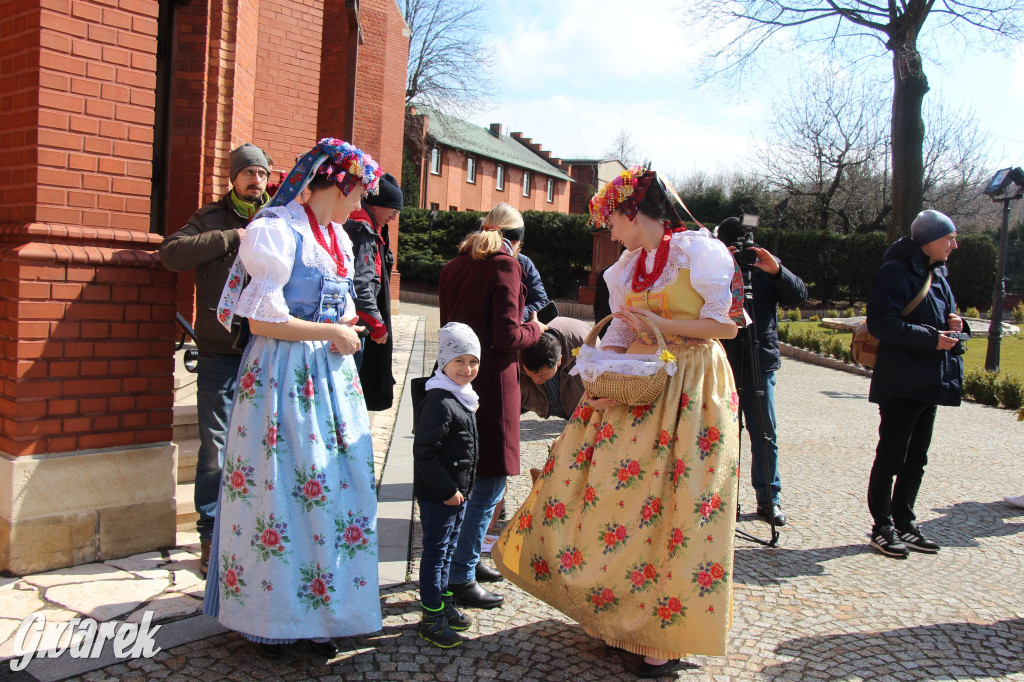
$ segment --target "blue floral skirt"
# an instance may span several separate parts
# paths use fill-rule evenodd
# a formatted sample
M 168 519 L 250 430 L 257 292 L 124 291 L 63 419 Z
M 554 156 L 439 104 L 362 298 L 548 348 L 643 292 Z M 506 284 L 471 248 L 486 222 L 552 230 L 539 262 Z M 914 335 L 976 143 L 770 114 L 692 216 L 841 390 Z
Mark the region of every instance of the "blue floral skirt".
M 285 642 L 303 638 L 352 636 L 381 629 L 377 566 L 376 496 L 369 422 L 353 357 L 331 352 L 327 341 L 288 342 L 254 335 L 243 357 L 229 429 L 203 613 L 217 617 L 220 623 L 259 642 Z

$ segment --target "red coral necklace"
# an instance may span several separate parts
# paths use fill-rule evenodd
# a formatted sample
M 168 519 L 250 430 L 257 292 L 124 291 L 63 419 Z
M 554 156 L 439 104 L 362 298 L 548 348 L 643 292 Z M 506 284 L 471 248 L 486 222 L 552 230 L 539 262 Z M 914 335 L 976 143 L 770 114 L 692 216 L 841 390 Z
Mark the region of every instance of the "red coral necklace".
M 634 292 L 640 292 L 646 290 L 656 282 L 663 272 L 667 263 L 671 238 L 673 233 L 671 229 L 666 228 L 655 253 L 653 268 L 650 273 L 646 272 L 646 260 L 647 252 L 643 249 L 639 255 L 632 279 L 632 288 Z
M 336 234 L 330 221 L 327 226 L 328 233 L 330 237 L 330 246 L 325 238 L 321 229 L 317 218 L 308 204 L 304 204 L 303 207 L 306 213 L 314 238 L 317 242 L 328 254 L 336 265 L 338 276 L 343 278 L 347 276 L 347 269 L 344 264 L 344 258 L 342 250 L 338 242 Z

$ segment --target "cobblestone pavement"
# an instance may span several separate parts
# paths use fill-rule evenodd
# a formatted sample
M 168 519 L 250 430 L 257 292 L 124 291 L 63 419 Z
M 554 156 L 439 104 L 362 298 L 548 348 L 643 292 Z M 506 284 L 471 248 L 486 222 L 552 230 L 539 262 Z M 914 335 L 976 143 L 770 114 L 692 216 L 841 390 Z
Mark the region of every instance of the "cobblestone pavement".
M 876 437 L 878 410 L 867 402 L 867 378 L 787 359 L 778 375 L 777 391 L 784 507 L 790 518 L 777 549 L 736 540 L 734 619 L 728 657 L 692 657 L 678 678 L 689 680 L 858 680 L 877 679 L 910 680 L 1024 679 L 1024 511 L 1002 503 L 1002 496 L 1024 494 L 1021 428 L 1010 412 L 971 404 L 939 410 L 928 466 L 917 507 L 923 530 L 944 547 L 936 556 L 914 554 L 904 562 L 877 555 L 866 545 L 871 523 L 864 498 Z M 414 582 L 383 590 L 384 629 L 376 635 L 336 640 L 342 652 L 331 661 L 315 658 L 302 643 L 280 662 L 259 659 L 249 644 L 234 633 L 220 634 L 160 652 L 151 660 L 130 661 L 84 675 L 83 680 L 140 679 L 197 680 L 235 679 L 396 680 L 414 679 L 581 680 L 629 679 L 636 657 L 607 654 L 602 643 L 587 636 L 577 624 L 508 584 L 496 588 L 507 596 L 503 609 L 471 612 L 477 619 L 464 646 L 448 652 L 428 646 L 416 636 L 418 593 Z M 565 422 L 539 419 L 524 416 L 522 432 L 524 474 L 510 481 L 507 502 L 512 510 L 529 494 L 528 466 L 538 466 Z M 753 491 L 741 485 L 741 528 L 764 537 L 768 527 L 755 519 Z M 402 305 L 402 313 L 420 314 L 419 307 Z M 419 548 L 418 525 L 413 542 L 414 558 Z M 413 557 L 410 574 L 416 576 L 419 564 Z M 745 459 L 741 481 L 750 479 Z

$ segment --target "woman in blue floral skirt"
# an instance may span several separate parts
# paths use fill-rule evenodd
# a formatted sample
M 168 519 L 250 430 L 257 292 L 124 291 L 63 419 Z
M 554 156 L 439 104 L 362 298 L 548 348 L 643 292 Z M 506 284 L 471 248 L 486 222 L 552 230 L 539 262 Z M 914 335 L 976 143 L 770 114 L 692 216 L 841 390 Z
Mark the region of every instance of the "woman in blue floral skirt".
M 283 183 L 273 203 L 249 225 L 238 255 L 252 280 L 241 290 L 244 272 L 230 278 L 219 311 L 225 323 L 233 313 L 248 318 L 252 334 L 244 353 L 229 431 L 204 612 L 258 644 L 264 656 L 281 657 L 283 644 L 309 638 L 316 653 L 331 657 L 337 650 L 330 638 L 378 631 L 381 626 L 377 573 L 376 498 L 369 422 L 352 353 L 359 349 L 351 282 L 352 248 L 341 225 L 367 191 L 376 191 L 380 170 L 370 156 L 339 140 L 326 138 L 302 158 Z M 295 200 L 307 186 L 311 193 L 305 205 Z

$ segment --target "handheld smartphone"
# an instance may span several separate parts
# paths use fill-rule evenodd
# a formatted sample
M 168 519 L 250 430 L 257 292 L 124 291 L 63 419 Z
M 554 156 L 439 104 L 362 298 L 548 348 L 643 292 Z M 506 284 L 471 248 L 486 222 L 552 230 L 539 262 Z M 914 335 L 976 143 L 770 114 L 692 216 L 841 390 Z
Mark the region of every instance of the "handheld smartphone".
M 540 322 L 546 325 L 558 316 L 558 312 L 557 307 L 554 301 L 550 301 L 544 306 L 537 310 L 537 317 Z

